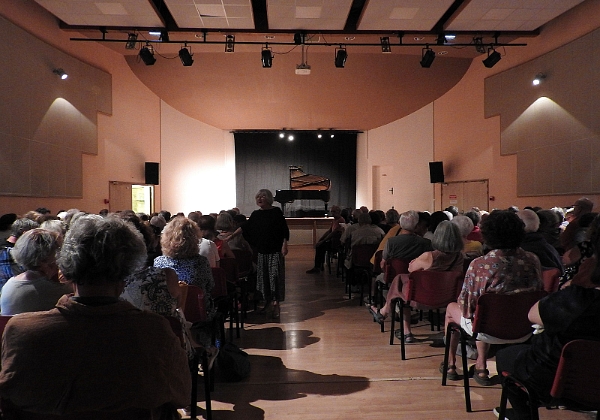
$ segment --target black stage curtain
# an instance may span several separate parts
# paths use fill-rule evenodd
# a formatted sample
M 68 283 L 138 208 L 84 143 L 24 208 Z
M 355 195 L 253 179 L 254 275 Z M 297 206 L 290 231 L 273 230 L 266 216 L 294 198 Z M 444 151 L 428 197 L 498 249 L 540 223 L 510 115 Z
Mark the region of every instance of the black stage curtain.
M 244 214 L 248 215 L 257 208 L 254 198 L 258 190 L 264 188 L 271 190 L 275 196 L 277 190 L 290 190 L 289 166 L 300 166 L 305 173 L 326 177 L 331 180 L 329 208 L 333 205 L 355 208 L 356 196 L 356 147 L 357 133 L 333 132 L 335 137 L 331 138 L 331 132 L 323 133 L 322 138 L 317 137 L 318 131 L 293 132 L 294 138 L 293 142 L 286 138 L 279 138 L 279 132 L 234 132 L 236 169 L 236 204 Z M 314 215 L 325 209 L 324 203 L 318 200 L 302 200 L 286 205 L 286 216 Z

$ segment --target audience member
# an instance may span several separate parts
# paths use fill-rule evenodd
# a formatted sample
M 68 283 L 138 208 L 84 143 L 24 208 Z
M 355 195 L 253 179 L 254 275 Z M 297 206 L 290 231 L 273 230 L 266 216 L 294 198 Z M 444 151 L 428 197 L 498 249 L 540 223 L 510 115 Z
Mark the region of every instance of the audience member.
M 362 212 L 358 217 L 358 223 L 357 227 L 352 229 L 348 228 L 342 234 L 341 239 L 342 243 L 349 245 L 346 254 L 345 266 L 350 270 L 352 267 L 352 248 L 357 245 L 362 244 L 374 244 L 378 245 L 385 235 L 382 229 L 375 225 L 371 224 L 371 216 L 367 213 Z
M 564 273 L 560 280 L 560 286 L 561 288 L 571 284 L 578 285 L 584 287 L 596 287 L 591 281 L 592 275 L 597 264 L 596 256 L 599 251 L 595 248 L 599 242 L 600 234 L 600 216 L 595 216 L 587 231 L 588 239 L 579 243 L 564 254 L 562 258 L 565 268 Z
M 327 231 L 322 235 L 315 245 L 314 267 L 305 272 L 308 274 L 313 274 L 320 273 L 323 269 L 326 253 L 331 252 L 335 249 L 338 249 L 341 245 L 341 237 L 344 230 L 345 221 L 341 216 L 341 209 L 338 205 L 331 206 L 331 214 L 333 219 L 331 224 Z
M 422 236 L 427 239 L 431 240 L 435 231 L 437 227 L 442 221 L 446 221 L 450 220 L 447 214 L 443 211 L 434 211 L 431 215 L 429 224 L 427 232 Z
M 211 240 L 203 237 L 202 231 L 200 228 L 199 247 L 199 254 L 207 258 L 211 268 L 219 267 L 221 258 L 216 244 Z M 198 212 L 190 212 L 187 217 L 194 222 L 199 226 L 201 222 L 203 216 Z
M 73 285 L 75 293 L 63 296 L 53 310 L 16 315 L 8 323 L 3 337 L 0 379 L 0 394 L 7 403 L 38 414 L 68 415 L 85 417 L 85 412 L 106 413 L 106 418 L 111 417 L 110 413 L 131 411 L 132 419 L 146 411 L 146 417 L 157 416 L 169 405 L 174 416 L 176 407 L 185 407 L 189 402 L 191 383 L 187 357 L 167 320 L 156 314 L 134 308 L 130 303 L 119 300 L 125 278 L 144 264 L 146 257 L 146 249 L 140 234 L 124 221 L 111 217 L 103 219 L 95 214 L 79 218 L 68 231 L 58 260 L 59 268 Z
M 553 210 L 547 210 L 543 209 L 536 212 L 540 221 L 538 231 L 550 245 L 554 247 L 558 251 L 560 248 L 560 243 L 559 239 L 561 231 L 560 226 L 562 219 L 562 215 L 559 216 L 559 213 Z
M 0 217 L 0 244 L 4 244 L 5 242 L 11 234 L 11 226 L 13 222 L 17 219 L 17 215 L 14 213 L 8 213 L 10 214 L 5 214 Z
M 409 273 L 420 270 L 441 271 L 458 271 L 462 272 L 464 259 L 462 251 L 463 247 L 463 240 L 459 228 L 455 225 L 448 221 L 442 221 L 438 226 L 431 242 L 433 249 L 432 251 L 426 251 L 410 262 L 408 269 Z M 393 309 L 391 306 L 392 299 L 401 298 L 406 301 L 406 298 L 402 292 L 404 285 L 407 284 L 409 275 L 404 274 L 400 274 L 395 277 L 390 286 L 386 299 L 385 305 L 378 311 L 375 305 L 369 308 L 376 322 L 382 323 Z M 411 330 L 411 312 L 410 307 L 404 307 L 404 326 L 405 342 L 410 343 L 416 341 Z
M 249 219 L 230 236 L 230 240 L 243 233 L 244 237 L 257 251 L 257 287 L 265 299 L 265 304 L 259 312 L 268 313 L 274 318 L 280 318 L 280 308 L 279 303 L 285 299 L 285 256 L 288 252 L 289 230 L 287 223 L 280 208 L 273 206 L 274 199 L 271 190 L 262 189 L 257 192 L 255 199 L 259 210 L 253 211 Z
M 560 245 L 565 252 L 569 250 L 581 242 L 582 238 L 578 241 L 578 234 L 581 228 L 580 220 L 583 215 L 591 213 L 594 205 L 592 201 L 586 197 L 582 197 L 573 204 L 573 210 L 572 214 L 573 218 L 568 224 L 560 236 Z
M 451 223 L 455 224 L 459 229 L 463 242 L 463 250 L 465 257 L 470 259 L 478 257 L 483 254 L 483 247 L 481 242 L 476 241 L 467 239 L 468 235 L 473 231 L 473 223 L 469 217 L 462 215 L 457 215 L 452 219 Z
M 472 221 L 473 225 L 473 229 L 471 233 L 467 237 L 467 239 L 483 243 L 483 239 L 481 233 L 479 225 L 481 221 L 481 216 L 479 211 L 470 210 L 464 214 Z
M 57 254 L 61 246 L 62 238 L 58 233 L 47 230 L 37 228 L 25 232 L 17 241 L 12 251 L 12 255 L 16 261 L 25 271 L 9 279 L 4 286 L 0 298 L 1 315 L 13 315 L 25 312 L 45 311 L 53 309 L 60 297 L 73 291 L 72 286 L 58 282 L 58 268 L 56 262 Z
M 487 254 L 472 261 L 467 271 L 462 289 L 457 302 L 448 304 L 446 311 L 445 331 L 451 322 L 460 325 L 467 333 L 472 334 L 472 324 L 477 300 L 483 293 L 513 293 L 542 289 L 541 266 L 537 256 L 520 248 L 520 244 L 525 234 L 524 224 L 514 212 L 497 210 L 492 212 L 481 225 L 482 234 L 486 244 L 491 250 Z M 491 385 L 487 363 L 487 354 L 490 343 L 496 343 L 501 342 L 491 337 L 478 335 L 476 343 L 477 351 L 477 359 L 474 368 L 474 378 L 480 385 L 487 386 Z M 448 375 L 449 380 L 455 380 L 459 379 L 456 369 L 456 354 L 459 338 L 456 332 L 451 335 Z
M 556 268 L 560 269 L 562 275 L 563 267 L 561 259 L 556 249 L 547 242 L 542 234 L 538 232 L 540 221 L 538 216 L 533 210 L 525 209 L 518 212 L 517 215 L 524 223 L 525 227 L 525 235 L 521 244 L 521 248 L 537 255 L 541 263 L 542 269 Z
M 14 221 L 11 226 L 11 233 L 6 241 L 0 248 L 0 291 L 8 279 L 21 273 L 24 271 L 14 260 L 11 254 L 15 243 L 26 231 L 40 227 L 38 223 L 30 219 L 25 218 L 21 218 Z

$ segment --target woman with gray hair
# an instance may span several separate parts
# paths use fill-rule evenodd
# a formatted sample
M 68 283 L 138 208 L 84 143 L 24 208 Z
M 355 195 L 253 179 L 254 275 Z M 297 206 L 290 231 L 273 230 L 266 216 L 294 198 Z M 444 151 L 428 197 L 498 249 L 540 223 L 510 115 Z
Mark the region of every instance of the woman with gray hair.
M 464 258 L 462 253 L 463 243 L 461 234 L 457 226 L 449 221 L 442 221 L 435 230 L 432 242 L 433 251 L 429 251 L 425 252 L 410 262 L 408 269 L 409 273 L 420 270 L 439 271 L 462 271 Z M 408 275 L 404 274 L 400 274 L 393 279 L 388 292 L 385 305 L 379 310 L 374 306 L 370 306 L 370 311 L 376 322 L 383 323 L 391 311 L 391 302 L 395 299 L 399 298 L 406 299 L 402 293 L 403 286 L 408 280 Z M 405 343 L 412 343 L 416 341 L 412 333 L 410 320 L 410 307 L 404 307 L 404 325 Z
M 61 238 L 59 234 L 45 229 L 37 228 L 25 232 L 17 241 L 11 253 L 16 261 L 26 271 L 9 279 L 2 289 L 2 294 L 0 298 L 1 315 L 13 315 L 25 312 L 45 311 L 53 308 L 61 296 L 72 291 L 72 286 L 58 282 L 58 268 L 56 262 L 57 255 L 61 244 Z
M 20 314 L 8 321 L 3 338 L 0 380 L 0 396 L 11 405 L 40 414 L 69 415 L 73 417 L 95 414 L 98 419 L 104 412 L 105 418 L 126 418 L 124 413 L 130 413 L 129 418 L 153 418 L 166 410 L 176 415 L 175 407 L 185 407 L 189 402 L 191 381 L 186 353 L 166 318 L 154 313 L 140 310 L 119 298 L 127 276 L 144 265 L 146 250 L 141 235 L 129 224 L 117 218 L 87 215 L 79 218 L 67 232 L 58 260 L 59 268 L 74 287 L 74 294 L 64 295 L 51 311 Z
M 256 247 L 258 255 L 257 270 L 257 288 L 262 293 L 265 300 L 265 306 L 260 310 L 264 313 L 270 312 L 274 319 L 280 317 L 279 303 L 285 299 L 285 267 L 284 258 L 288 251 L 287 243 L 289 239 L 289 230 L 281 209 L 273 206 L 274 199 L 270 190 L 262 189 L 257 192 L 255 199 L 259 210 L 255 210 L 244 224 L 228 237 L 228 241 L 242 234 L 250 244 Z
M 469 258 L 475 258 L 483 254 L 483 247 L 482 243 L 474 240 L 467 239 L 468 235 L 473 231 L 474 225 L 472 221 L 469 217 L 462 215 L 458 215 L 452 218 L 451 223 L 455 224 L 459 229 L 462 237 L 463 243 L 463 251 L 465 255 Z

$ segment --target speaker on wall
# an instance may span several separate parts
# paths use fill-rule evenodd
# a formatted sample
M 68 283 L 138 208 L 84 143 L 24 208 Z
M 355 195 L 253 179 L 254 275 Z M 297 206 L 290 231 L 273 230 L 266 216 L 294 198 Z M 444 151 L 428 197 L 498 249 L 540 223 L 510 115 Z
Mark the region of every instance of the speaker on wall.
M 145 183 L 147 184 L 158 185 L 159 183 L 159 163 L 155 162 L 145 162 Z
M 429 162 L 430 178 L 430 182 L 433 183 L 443 183 L 444 179 L 443 162 L 439 161 L 435 162 Z

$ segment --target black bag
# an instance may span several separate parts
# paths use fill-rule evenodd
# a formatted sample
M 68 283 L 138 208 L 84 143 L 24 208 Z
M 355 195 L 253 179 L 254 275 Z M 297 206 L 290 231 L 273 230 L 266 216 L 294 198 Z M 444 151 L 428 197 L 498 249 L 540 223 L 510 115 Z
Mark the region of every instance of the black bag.
M 251 368 L 248 358 L 248 354 L 232 343 L 227 342 L 220 349 L 217 358 L 217 366 L 219 371 L 223 377 L 224 380 L 228 382 L 237 382 L 249 376 Z

